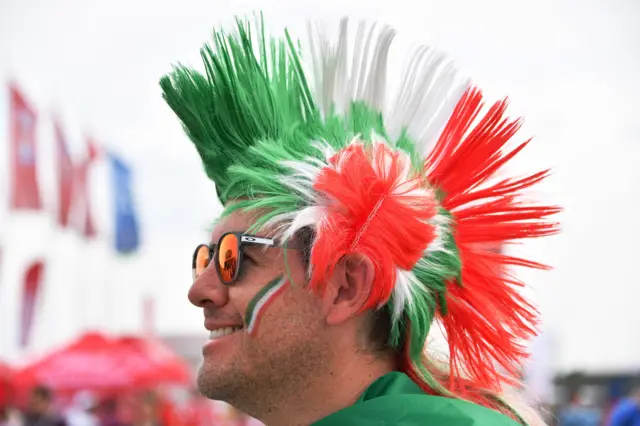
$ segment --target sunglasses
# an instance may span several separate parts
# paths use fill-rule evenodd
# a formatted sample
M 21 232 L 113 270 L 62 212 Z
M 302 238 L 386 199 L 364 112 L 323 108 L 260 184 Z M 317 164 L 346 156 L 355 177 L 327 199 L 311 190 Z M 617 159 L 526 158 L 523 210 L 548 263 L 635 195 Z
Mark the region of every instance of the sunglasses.
M 231 285 L 238 279 L 243 263 L 244 247 L 249 246 L 260 246 L 268 248 L 278 248 L 295 249 L 290 244 L 282 245 L 277 245 L 274 239 L 234 232 L 229 232 L 222 235 L 217 243 L 205 244 L 198 245 L 194 251 L 192 263 L 193 278 L 194 282 L 208 267 L 212 260 L 214 261 L 214 266 L 219 278 L 224 285 Z

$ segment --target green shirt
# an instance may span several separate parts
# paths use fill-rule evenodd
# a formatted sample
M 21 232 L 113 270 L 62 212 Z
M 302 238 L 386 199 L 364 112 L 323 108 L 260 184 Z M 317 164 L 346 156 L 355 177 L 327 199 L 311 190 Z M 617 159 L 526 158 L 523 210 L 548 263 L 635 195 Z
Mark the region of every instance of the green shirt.
M 495 411 L 466 401 L 428 395 L 404 373 L 392 372 L 380 378 L 370 385 L 355 404 L 315 422 L 312 426 L 388 426 L 392 425 L 405 426 L 516 426 L 520 425 L 510 418 Z

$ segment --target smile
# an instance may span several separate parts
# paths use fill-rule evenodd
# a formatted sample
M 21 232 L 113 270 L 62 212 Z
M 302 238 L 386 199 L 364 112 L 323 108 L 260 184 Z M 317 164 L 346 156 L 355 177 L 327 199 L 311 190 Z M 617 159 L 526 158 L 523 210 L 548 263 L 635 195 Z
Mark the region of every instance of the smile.
M 211 331 L 209 336 L 209 340 L 213 340 L 218 339 L 222 337 L 230 335 L 234 333 L 243 329 L 243 327 L 223 327 L 225 328 L 221 328 L 215 329 Z

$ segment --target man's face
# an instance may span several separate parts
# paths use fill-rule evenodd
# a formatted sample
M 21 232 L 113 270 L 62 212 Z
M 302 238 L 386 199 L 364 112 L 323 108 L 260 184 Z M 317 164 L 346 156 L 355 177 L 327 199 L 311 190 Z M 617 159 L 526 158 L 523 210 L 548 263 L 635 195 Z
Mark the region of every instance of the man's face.
M 295 392 L 297 387 L 303 387 L 318 369 L 324 368 L 323 354 L 330 344 L 326 331 L 326 325 L 322 318 L 320 299 L 308 290 L 304 262 L 300 252 L 286 249 L 286 263 L 283 249 L 246 246 L 237 282 L 227 286 L 221 283 L 212 263 L 194 282 L 189 292 L 189 301 L 204 310 L 205 326 L 208 330 L 240 329 L 230 334 L 211 339 L 203 349 L 204 361 L 198 376 L 198 389 L 208 398 L 226 401 L 234 405 L 256 404 L 263 393 Z M 222 220 L 212 232 L 211 242 L 216 243 L 224 232 L 244 232 L 252 225 L 251 215 L 236 211 Z M 285 284 L 275 288 L 279 278 L 284 278 Z M 272 298 L 264 291 L 271 288 Z

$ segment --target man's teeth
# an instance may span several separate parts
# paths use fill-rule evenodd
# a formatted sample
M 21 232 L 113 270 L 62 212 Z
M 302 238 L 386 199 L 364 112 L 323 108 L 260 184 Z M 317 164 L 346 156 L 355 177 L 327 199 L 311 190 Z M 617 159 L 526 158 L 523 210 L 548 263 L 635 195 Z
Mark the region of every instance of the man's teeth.
M 216 329 L 211 331 L 209 336 L 210 340 L 216 339 L 233 333 L 243 328 L 241 327 L 225 327 L 227 328 L 222 328 Z

